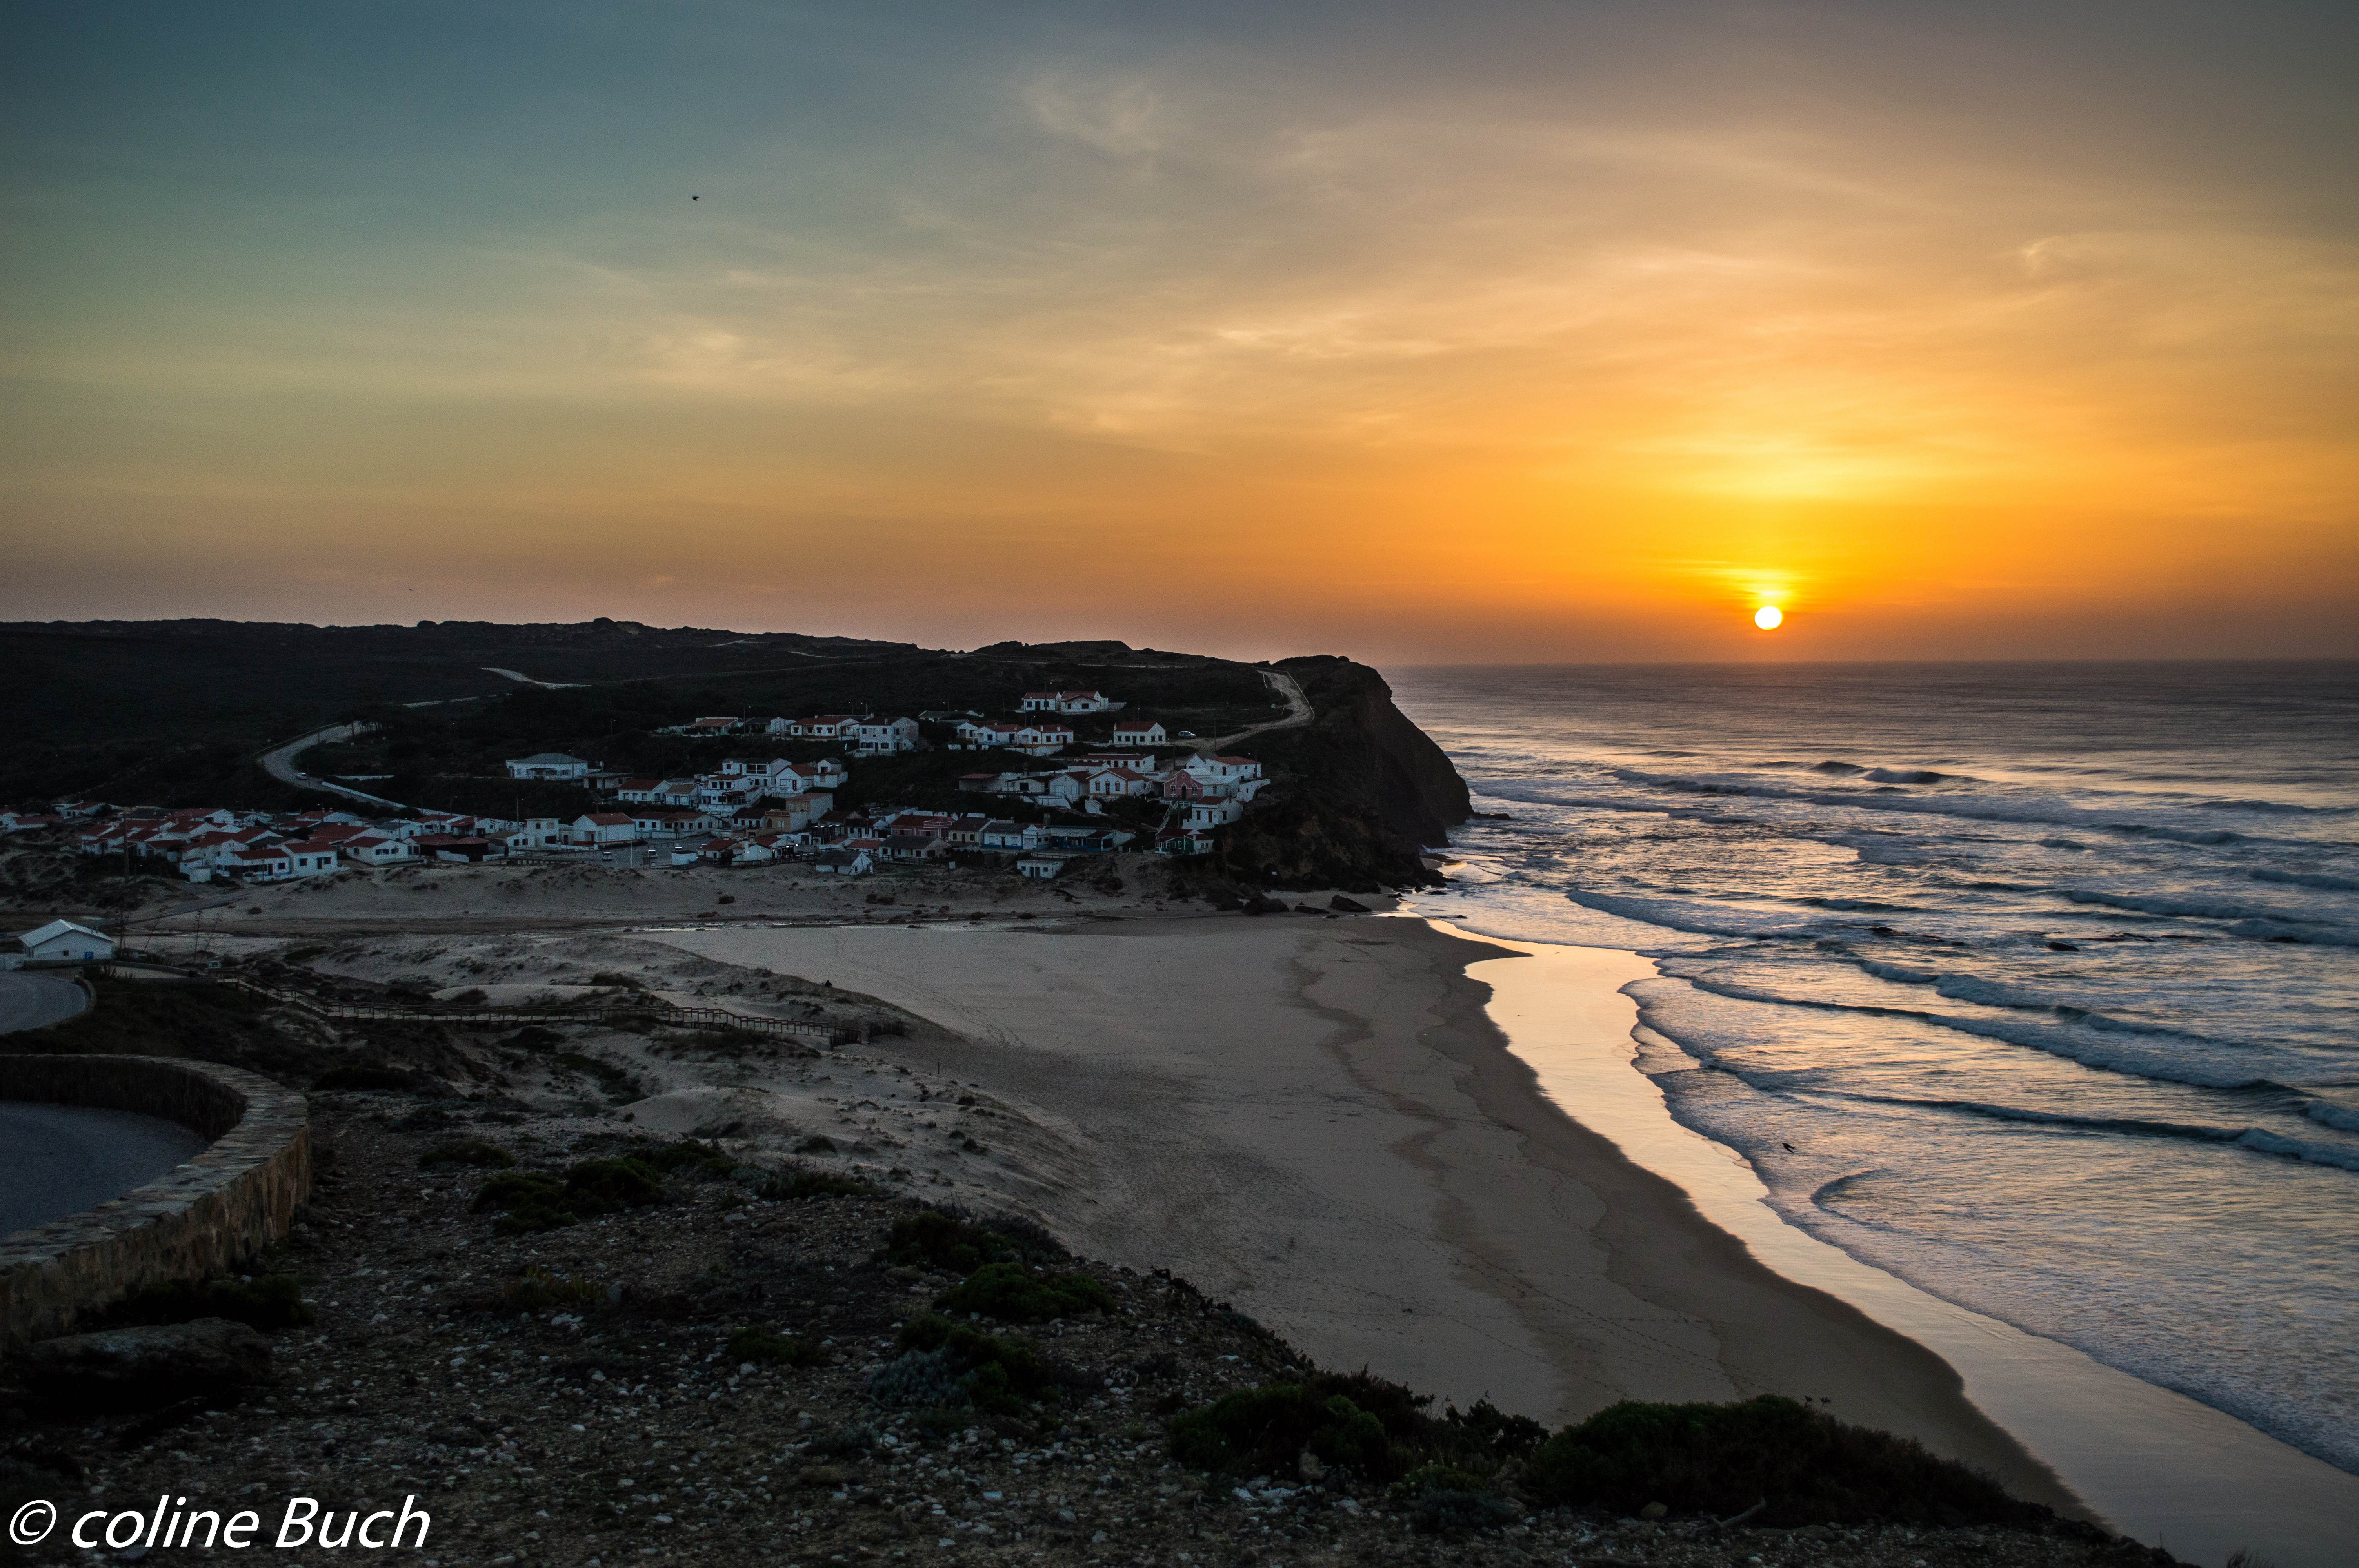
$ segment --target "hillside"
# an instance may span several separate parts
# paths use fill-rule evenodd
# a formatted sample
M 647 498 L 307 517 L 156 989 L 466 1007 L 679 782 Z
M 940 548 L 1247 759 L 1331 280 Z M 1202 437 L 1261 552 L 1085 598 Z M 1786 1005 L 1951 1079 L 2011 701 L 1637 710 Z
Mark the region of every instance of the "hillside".
M 1209 739 L 1271 723 L 1287 710 L 1262 674 L 1273 667 L 1299 681 L 1315 711 L 1308 728 L 1262 730 L 1239 749 L 1264 760 L 1276 782 L 1199 876 L 1238 884 L 1364 889 L 1427 880 L 1419 853 L 1467 815 L 1466 790 L 1440 750 L 1399 714 L 1377 672 L 1337 657 L 1298 658 L 1269 667 L 1103 641 L 1038 644 L 1005 643 L 965 653 L 853 639 L 599 622 L 513 626 L 467 622 L 344 628 L 205 621 L 0 624 L 0 643 L 22 676 L 0 695 L 0 719 L 19 741 L 0 760 L 0 805 L 86 795 L 125 805 L 284 807 L 318 802 L 254 765 L 266 745 L 349 718 L 378 726 L 364 741 L 309 754 L 315 774 L 371 776 L 370 790 L 423 807 L 503 816 L 571 814 L 589 803 L 577 789 L 512 784 L 503 760 L 544 750 L 570 752 L 631 772 L 668 775 L 712 767 L 749 742 L 656 733 L 700 715 L 961 711 L 1009 713 L 1026 690 L 1100 687 L 1126 704 L 1123 713 Z M 958 773 L 1009 762 L 938 750 L 861 765 L 842 803 L 951 805 Z

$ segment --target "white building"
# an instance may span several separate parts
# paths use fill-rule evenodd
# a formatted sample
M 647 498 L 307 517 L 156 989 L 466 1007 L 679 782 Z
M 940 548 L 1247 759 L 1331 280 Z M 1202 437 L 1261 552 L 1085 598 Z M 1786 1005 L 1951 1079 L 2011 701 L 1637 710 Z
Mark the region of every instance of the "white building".
M 597 764 L 562 753 L 539 753 L 526 758 L 506 760 L 506 766 L 512 780 L 538 780 L 584 781 Z
M 919 725 L 916 719 L 905 716 L 881 719 L 862 719 L 846 721 L 842 731 L 842 737 L 853 742 L 861 754 L 874 755 L 914 752 L 919 747 Z
M 1051 722 L 1027 725 L 1016 730 L 1005 744 L 1007 748 L 1038 756 L 1050 755 L 1073 742 L 1075 737 L 1071 726 Z
M 1103 693 L 1094 690 L 1074 691 L 1028 692 L 1024 695 L 1020 709 L 1026 712 L 1051 712 L 1064 714 L 1086 714 L 1115 710 L 1125 705 L 1108 699 Z
M 417 858 L 418 852 L 413 841 L 381 832 L 372 831 L 341 840 L 338 846 L 341 854 L 357 865 L 376 866 L 404 864 Z
M 1070 859 L 1068 855 L 1050 851 L 1033 850 L 1019 855 L 1016 861 L 1016 869 L 1020 875 L 1029 880 L 1044 881 L 1052 880 L 1061 872 Z
M 1154 779 L 1124 767 L 1099 769 L 1089 774 L 1086 784 L 1087 794 L 1094 799 L 1144 797 L 1155 794 L 1158 786 Z
M 1112 745 L 1131 747 L 1161 747 L 1168 743 L 1169 737 L 1165 726 L 1157 721 L 1134 721 L 1117 722 L 1113 730 Z
M 1191 829 L 1201 830 L 1234 823 L 1243 815 L 1243 804 L 1232 797 L 1214 796 L 1187 802 L 1184 806 L 1184 826 Z
M 630 815 L 618 812 L 586 813 L 573 820 L 569 828 L 570 840 L 578 845 L 612 845 L 635 843 L 639 834 Z
M 957 733 L 971 745 L 988 748 L 1011 746 L 1020 727 L 995 720 L 978 719 L 961 722 L 955 726 Z
M 71 921 L 61 919 L 16 935 L 21 962 L 61 961 L 102 961 L 113 959 L 117 946 L 113 936 Z
M 1038 826 L 1003 819 L 995 819 L 985 824 L 977 833 L 976 842 L 980 848 L 1007 851 L 1036 848 L 1039 841 Z

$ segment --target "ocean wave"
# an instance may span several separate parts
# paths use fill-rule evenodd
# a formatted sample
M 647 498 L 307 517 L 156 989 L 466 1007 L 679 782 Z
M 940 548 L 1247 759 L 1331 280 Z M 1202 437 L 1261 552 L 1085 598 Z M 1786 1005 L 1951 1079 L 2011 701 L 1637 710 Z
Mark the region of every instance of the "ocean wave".
M 1867 771 L 1864 776 L 1869 782 L 1891 784 L 1928 784 L 1939 783 L 1954 776 L 1929 770 L 1890 769 L 1879 766 Z
M 2276 919 L 2254 919 L 2238 922 L 2227 927 L 2229 934 L 2272 942 L 2333 946 L 2359 946 L 2359 931 L 2325 927 L 2308 922 L 2296 924 Z
M 2242 1147 L 2249 1152 L 2359 1172 L 2359 1148 L 2288 1137 L 2251 1126 L 2225 1127 L 2165 1121 L 2148 1119 L 2084 1116 L 1979 1101 L 1851 1096 L 1862 1101 L 1963 1113 L 1998 1120 L 2139 1137 L 2171 1138 Z
M 2187 829 L 2155 824 L 2105 822 L 2100 825 L 2108 830 L 2127 835 L 2152 838 L 2200 847 L 2214 847 L 2238 841 L 2247 836 L 2227 829 Z
M 1793 922 L 1791 917 L 1771 911 L 1757 911 L 1731 906 L 1663 899 L 1593 893 L 1575 890 L 1565 892 L 1565 899 L 1582 907 L 1686 933 L 1740 937 L 1796 936 L 1816 935 L 1821 927 Z
M 2267 868 L 2257 868 L 2247 872 L 2254 880 L 2325 892 L 2359 892 L 2359 880 L 2329 874 L 2284 871 Z
M 2201 847 L 2247 840 L 2250 837 L 2223 828 L 2190 828 L 2163 824 L 2119 821 L 2114 811 L 2101 812 L 2077 807 L 2049 798 L 2029 799 L 2002 797 L 1962 791 L 1935 795 L 1912 795 L 1887 784 L 1872 791 L 1798 788 L 1742 774 L 1665 774 L 1640 768 L 1613 767 L 1606 773 L 1621 782 L 1676 792 L 1712 795 L 1754 796 L 1883 812 L 1899 812 L 2015 825 L 2036 824 L 2107 831 Z M 1949 774 L 1935 776 L 1962 781 L 1967 775 Z M 1862 783 L 1871 782 L 1873 773 L 1860 774 Z
M 2312 1098 L 2304 1106 L 2304 1113 L 2309 1119 L 2341 1130 L 2359 1132 L 2359 1108 Z
M 2216 899 L 2148 894 L 2123 894 L 2086 889 L 2060 889 L 2062 897 L 2074 903 L 2101 905 L 2124 911 L 2167 917 L 2214 919 L 2227 921 L 2246 920 L 2299 924 L 2299 919 L 2274 909 Z
M 2131 1024 L 2079 1010 L 2049 1009 L 2052 1023 L 2029 1017 L 1973 1017 L 1924 1009 L 1797 997 L 1696 971 L 1693 966 L 1666 963 L 1662 972 L 1707 993 L 1734 1000 L 1859 1016 L 1892 1018 L 2039 1051 L 2093 1068 L 2147 1079 L 2214 1089 L 2280 1088 L 2312 1074 L 2310 1064 L 2263 1046 Z M 1668 1020 L 1659 1022 L 1642 1001 L 1642 1014 L 1649 1025 L 1705 1060 L 1717 1060 L 1721 1048 L 1707 1046 Z
M 2236 1140 L 2239 1146 L 2258 1152 L 2302 1161 L 2306 1162 L 2359 1171 L 2359 1149 L 2319 1144 L 2309 1141 L 2288 1138 L 2256 1129 L 2248 1130 Z

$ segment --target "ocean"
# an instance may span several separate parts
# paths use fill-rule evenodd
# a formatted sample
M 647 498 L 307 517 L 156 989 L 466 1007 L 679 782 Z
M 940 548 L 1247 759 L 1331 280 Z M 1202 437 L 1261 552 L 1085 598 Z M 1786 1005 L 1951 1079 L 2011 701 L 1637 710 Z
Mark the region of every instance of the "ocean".
M 1638 950 L 1658 972 L 1631 989 L 1641 1009 L 1636 1059 L 1680 1122 L 1745 1157 L 1785 1220 L 1920 1288 L 2218 1408 L 2346 1470 L 2359 1472 L 2359 664 L 2249 663 L 1454 667 L 1389 671 L 1400 707 L 1449 752 L 1487 814 L 1453 835 L 1452 890 L 1413 901 L 1416 910 L 1496 936 Z

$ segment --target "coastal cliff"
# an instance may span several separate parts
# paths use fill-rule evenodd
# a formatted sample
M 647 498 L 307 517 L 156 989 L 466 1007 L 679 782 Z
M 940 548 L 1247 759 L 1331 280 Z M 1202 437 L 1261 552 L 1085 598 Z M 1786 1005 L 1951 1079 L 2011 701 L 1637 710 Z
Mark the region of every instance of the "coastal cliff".
M 1394 706 L 1391 690 L 1377 671 L 1337 656 L 1304 656 L 1272 665 L 1299 683 L 1315 712 L 1310 725 L 1256 734 L 1239 748 L 1261 760 L 1273 781 L 1242 820 L 1227 829 L 1203 870 L 1235 882 L 1282 889 L 1331 888 L 1366 892 L 1439 881 L 1421 857 L 1425 848 L 1446 844 L 1448 828 L 1467 819 L 1471 810 L 1467 788 L 1444 752 Z

